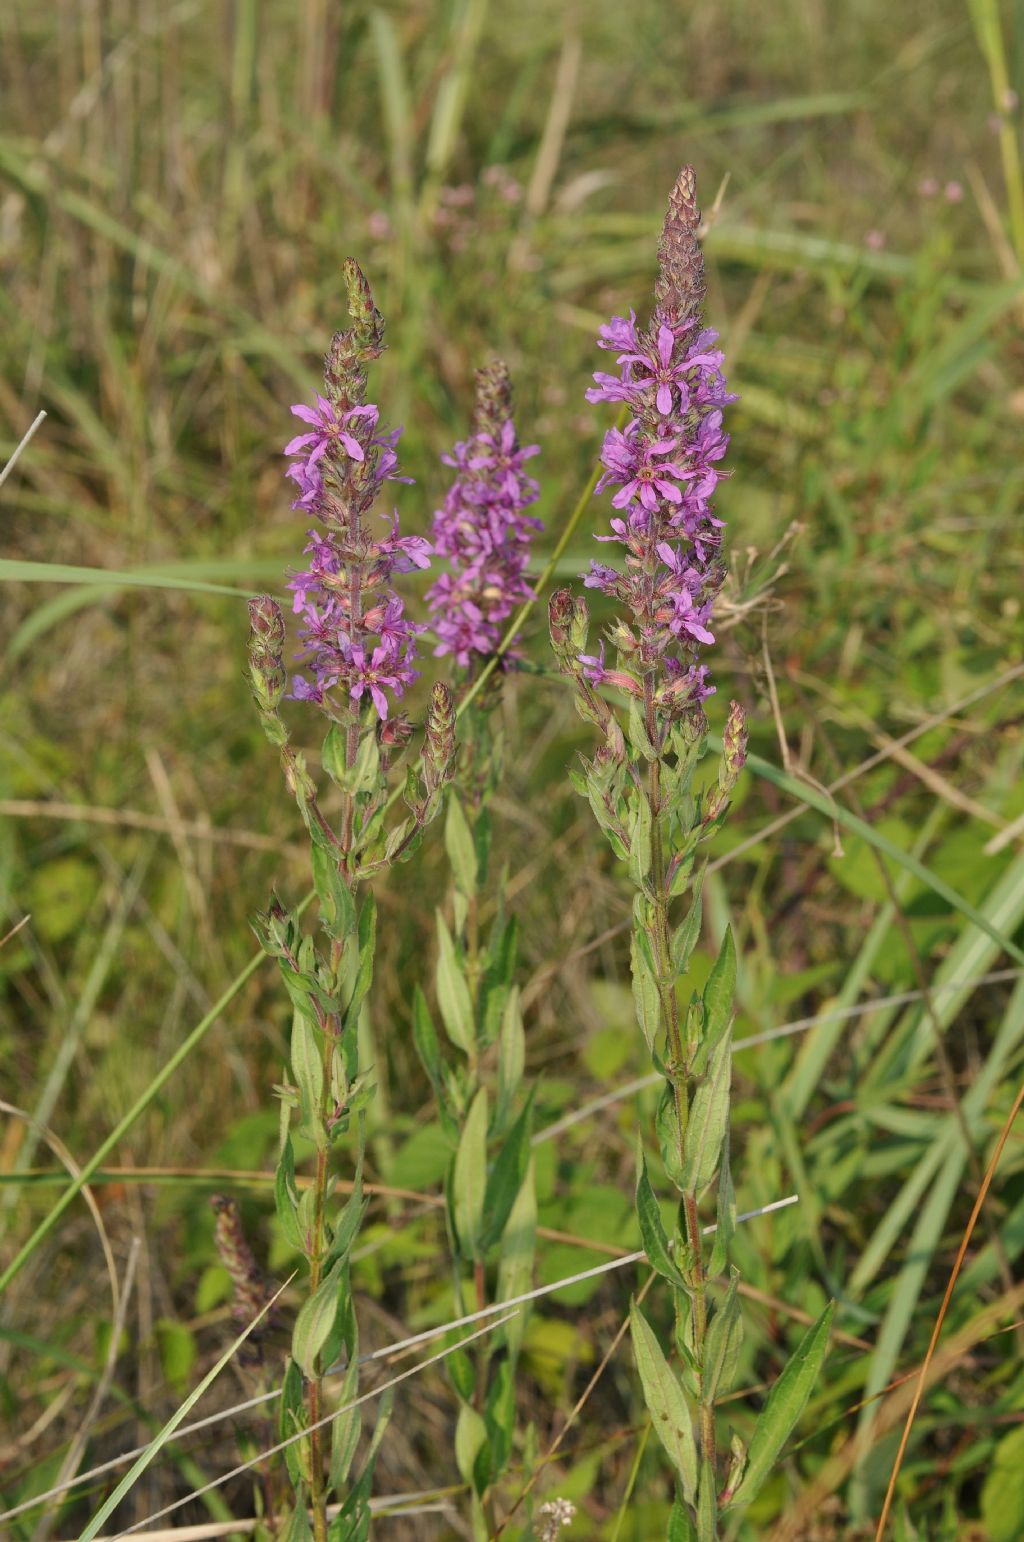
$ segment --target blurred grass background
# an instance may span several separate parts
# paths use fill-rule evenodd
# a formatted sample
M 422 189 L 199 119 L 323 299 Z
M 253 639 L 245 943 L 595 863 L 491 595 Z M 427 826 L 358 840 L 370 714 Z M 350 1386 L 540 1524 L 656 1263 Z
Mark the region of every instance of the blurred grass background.
M 817 0 L 580 6 L 181 0 L 9 0 L 2 12 L 0 454 L 7 458 L 40 408 L 49 415 L 3 489 L 0 930 L 32 917 L 0 951 L 0 1096 L 54 1130 L 83 1162 L 255 950 L 246 919 L 274 886 L 296 898 L 308 886 L 299 825 L 246 696 L 244 593 L 282 587 L 304 537 L 281 474 L 289 405 L 315 388 L 319 355 L 342 314 L 340 259 L 357 256 L 387 317 L 390 348 L 370 384 L 387 422 L 405 422 L 402 520 L 424 531 L 444 485 L 438 454 L 466 431 L 475 365 L 497 352 L 512 364 L 523 438 L 537 440 L 549 550 L 592 468 L 606 422 L 583 402 L 601 320 L 647 301 L 664 198 L 684 160 L 696 166 L 708 223 L 709 319 L 721 330 L 738 402 L 723 494 L 736 579 L 717 665 L 716 727 L 731 694 L 749 707 L 756 751 L 781 762 L 772 690 L 791 765 L 821 784 L 885 755 L 837 797 L 1012 934 L 1024 914 L 1020 526 L 1024 219 L 1018 148 L 1024 14 L 983 0 L 830 7 Z M 918 1367 L 984 1166 L 1021 1078 L 1024 989 L 1006 979 L 837 1019 L 739 1057 L 734 1162 L 741 1209 L 799 1190 L 800 1205 L 742 1232 L 750 1419 L 805 1319 L 836 1293 L 842 1327 L 799 1445 L 739 1532 L 776 1541 L 871 1536 L 908 1396 L 890 1383 Z M 111 1394 L 89 1429 L 87 1466 L 142 1440 L 227 1342 L 226 1280 L 211 1249 L 210 1190 L 232 1188 L 272 1271 L 288 1265 L 266 1187 L 216 1175 L 271 1167 L 288 1010 L 273 969 L 262 966 L 120 1146 L 114 1166 L 167 1169 L 138 1183 L 125 1172 L 95 1190 L 119 1268 L 139 1235 L 138 1278 Z M 1006 969 L 1007 957 L 932 893 L 811 812 L 749 775 L 713 875 L 698 985 L 729 919 L 742 942 L 740 1037 L 806 1016 Z M 563 772 L 587 736 L 548 665 L 540 606 L 526 648 L 540 672 L 512 680 L 504 704 L 508 767 L 495 841 L 522 924 L 529 1055 L 543 1125 L 644 1072 L 621 931 L 627 894 Z M 1020 1140 L 1006 1151 L 947 1323 L 942 1375 L 919 1416 L 900 1488 L 905 1536 L 1011 1540 L 1024 1534 L 1020 1256 L 1024 1243 Z M 54 1482 L 104 1364 L 113 1318 L 95 1223 L 78 1203 L 7 1291 L 0 1337 L 4 1502 L 14 1505 Z M 365 1033 L 379 1076 L 370 1177 L 399 1189 L 437 1190 L 446 1155 L 409 1034 L 411 985 L 430 969 L 433 908 L 446 893 L 440 838 L 382 893 L 381 960 Z M 581 1506 L 568 1538 L 663 1535 L 667 1494 L 643 1422 L 626 1349 L 612 1362 L 539 1488 Z M 633 1132 L 650 1124 L 650 1093 L 619 1100 L 537 1148 L 542 1225 L 567 1237 L 632 1246 Z M 527 1438 L 505 1496 L 513 1501 L 616 1332 L 633 1273 L 556 1295 L 532 1317 L 520 1403 Z M 357 1277 L 367 1341 L 381 1343 L 449 1314 L 438 1214 L 394 1197 L 374 1204 Z M 383 1447 L 378 1483 L 394 1493 L 454 1484 L 444 1379 L 411 1380 Z M 47 1145 L 13 1115 L 0 1134 L 0 1220 L 9 1257 L 53 1201 Z M 124 1510 L 127 1525 L 236 1461 L 231 1426 L 149 1473 Z M 580 1242 L 540 1238 L 538 1278 L 552 1281 L 600 1259 Z M 60 1514 L 11 1522 L 19 1538 L 69 1533 L 97 1500 L 89 1490 Z M 253 1513 L 245 1484 L 179 1512 L 190 1520 Z M 457 1491 L 451 1516 L 378 1524 L 424 1539 L 463 1535 Z M 558 570 L 581 570 L 608 509 L 595 501 Z M 19 561 L 100 569 L 90 581 L 27 582 Z

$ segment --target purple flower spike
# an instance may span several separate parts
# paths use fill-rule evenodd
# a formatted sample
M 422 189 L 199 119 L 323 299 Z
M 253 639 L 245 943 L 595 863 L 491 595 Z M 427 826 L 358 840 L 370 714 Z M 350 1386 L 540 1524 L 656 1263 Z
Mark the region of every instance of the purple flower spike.
M 686 173 L 674 193 L 662 240 L 655 310 L 649 326 L 641 331 L 634 313 L 601 326 L 598 347 L 617 354 L 618 375 L 597 371 L 587 401 L 625 403 L 632 417 L 624 429 L 611 428 L 605 436 L 598 493 L 613 487 L 611 533 L 596 538 L 626 548 L 622 569 L 594 561 L 583 582 L 623 603 L 630 621 L 618 624 L 611 637 L 644 677 L 660 709 L 673 718 L 696 712 L 711 692 L 706 666 L 698 662 L 701 648 L 714 644 L 710 617 L 725 574 L 719 558 L 723 524 L 712 512 L 710 499 L 724 473 L 717 467 L 730 442 L 723 428 L 722 407 L 737 398 L 727 390 L 715 331 L 702 327 L 703 269 L 696 234 L 699 216 L 692 202 L 692 174 Z M 585 677 L 594 684 L 620 684 L 615 671 L 605 667 L 603 653 L 579 657 Z
M 310 530 L 305 552 L 309 565 L 290 579 L 294 611 L 300 618 L 300 655 L 307 672 L 293 677 L 290 693 L 294 699 L 313 702 L 338 721 L 350 721 L 355 705 L 367 700 L 382 723 L 390 718 L 389 694 L 399 700 L 415 678 L 416 636 L 424 629 L 406 618 L 402 599 L 391 586 L 392 575 L 430 566 L 430 545 L 423 537 L 401 536 L 395 512 L 385 533 L 375 539 L 365 520 L 385 481 L 410 482 L 398 472 L 397 448 L 401 429 L 378 433 L 379 409 L 365 401 L 365 362 L 382 351 L 380 336 L 361 335 L 359 316 L 351 330 L 336 335 L 325 365 L 326 396 L 317 395 L 313 406 L 298 404 L 290 409 L 310 430 L 289 440 L 284 453 L 294 458 L 286 471 L 299 492 L 293 506 L 313 516 L 319 527 Z
M 539 452 L 539 446 L 519 446 L 511 411 L 511 388 L 506 365 L 498 362 L 477 371 L 477 406 L 473 436 L 441 459 L 457 473 L 441 509 L 435 513 L 432 534 L 434 552 L 449 559 L 450 572 L 441 575 L 426 595 L 436 639 L 435 655 L 451 654 L 462 669 L 498 650 L 504 626 L 516 607 L 534 594 L 526 576 L 530 540 L 542 522 L 523 513 L 538 497 L 538 485 L 524 470 L 525 463 Z

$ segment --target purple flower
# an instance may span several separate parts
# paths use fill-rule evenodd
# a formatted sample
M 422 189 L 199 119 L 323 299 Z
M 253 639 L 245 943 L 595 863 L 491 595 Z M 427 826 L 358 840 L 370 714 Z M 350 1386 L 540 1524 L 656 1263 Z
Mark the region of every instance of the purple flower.
M 384 687 L 389 688 L 399 697 L 416 676 L 416 672 L 406 666 L 402 658 L 388 645 L 382 643 L 373 650 L 369 661 L 362 645 L 353 645 L 350 653 L 349 696 L 358 701 L 368 689 L 379 718 L 383 721 L 388 718 L 388 702 Z
M 432 533 L 433 551 L 448 559 L 450 571 L 440 576 L 427 593 L 427 604 L 432 614 L 437 656 L 451 653 L 460 667 L 469 667 L 475 656 L 485 657 L 498 651 L 505 621 L 533 592 L 526 575 L 531 537 L 542 523 L 524 512 L 538 497 L 538 484 L 524 471 L 524 463 L 540 452 L 538 445 L 519 446 L 511 409 L 511 390 L 506 366 L 497 362 L 477 372 L 476 432 L 441 459 L 457 473 L 440 509 L 435 512 Z
M 379 414 L 377 407 L 370 405 L 357 406 L 340 413 L 336 406 L 318 394 L 315 409 L 300 403 L 291 407 L 292 414 L 314 427 L 314 432 L 296 436 L 285 447 L 285 455 L 292 455 L 306 452 L 305 465 L 307 474 L 334 446 L 359 463 L 366 458 L 363 446 L 347 425 L 359 426 L 356 420 L 368 420 L 371 429 L 376 426 Z

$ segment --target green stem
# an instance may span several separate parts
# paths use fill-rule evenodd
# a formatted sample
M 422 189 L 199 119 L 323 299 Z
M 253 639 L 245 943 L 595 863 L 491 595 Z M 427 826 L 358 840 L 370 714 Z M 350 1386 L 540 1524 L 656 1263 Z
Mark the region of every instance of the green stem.
M 675 1106 L 679 1168 L 685 1168 L 685 1137 L 688 1113 L 687 1077 L 672 961 L 668 895 L 666 889 L 666 866 L 661 817 L 660 761 L 654 760 L 650 765 L 648 790 L 652 835 L 652 864 L 651 881 L 654 894 L 654 935 L 652 939 L 658 975 L 661 1011 L 671 1056 L 670 1078 Z M 697 1367 L 701 1455 L 714 1473 L 716 1449 L 714 1411 L 705 1398 L 703 1374 L 707 1325 L 707 1285 L 703 1262 L 701 1230 L 696 1193 L 691 1189 L 682 1194 L 687 1242 L 693 1261 L 687 1277 L 691 1290 L 694 1350 Z M 645 690 L 648 737 L 656 744 L 652 691 Z
M 325 1252 L 326 1201 L 328 1178 L 328 1148 L 326 1143 L 335 1038 L 331 1030 L 337 1026 L 333 1021 L 328 1022 L 324 1038 L 323 1059 L 323 1089 L 319 1114 L 324 1132 L 324 1145 L 318 1148 L 314 1178 L 314 1203 L 313 1232 L 309 1262 L 309 1288 L 311 1297 L 320 1286 Z M 321 1363 L 318 1355 L 309 1384 L 307 1402 L 310 1424 L 310 1497 L 313 1525 L 314 1542 L 327 1542 L 327 1497 L 323 1467 L 323 1429 L 319 1427 L 323 1406 L 323 1380 Z

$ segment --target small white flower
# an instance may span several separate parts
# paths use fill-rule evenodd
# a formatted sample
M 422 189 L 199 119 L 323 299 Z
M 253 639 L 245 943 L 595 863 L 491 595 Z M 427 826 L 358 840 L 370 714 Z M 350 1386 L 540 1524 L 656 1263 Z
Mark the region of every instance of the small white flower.
M 535 1542 L 557 1542 L 559 1532 L 561 1527 L 570 1525 L 576 1513 L 576 1507 L 566 1499 L 558 1498 L 542 1504 L 537 1513 L 534 1528 Z

